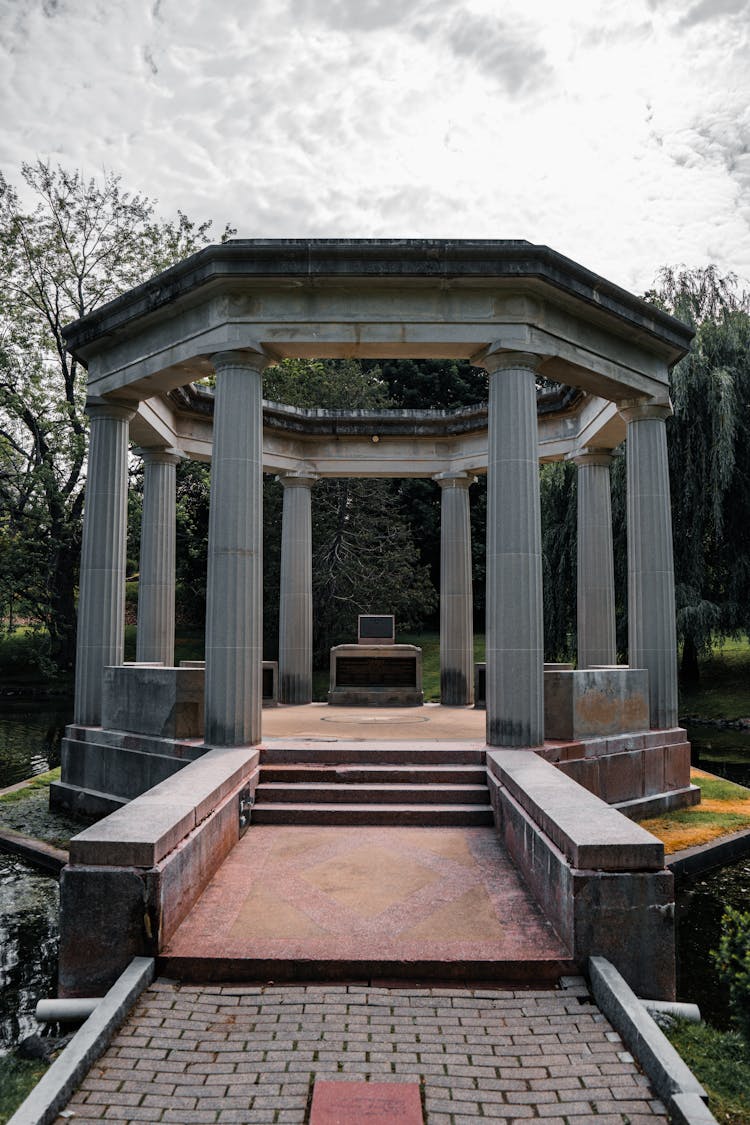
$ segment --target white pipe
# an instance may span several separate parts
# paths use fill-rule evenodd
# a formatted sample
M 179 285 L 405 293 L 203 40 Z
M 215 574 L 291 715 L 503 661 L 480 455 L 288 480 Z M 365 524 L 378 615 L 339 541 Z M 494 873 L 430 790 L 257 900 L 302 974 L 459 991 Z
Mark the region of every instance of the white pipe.
M 38 1022 L 81 1022 L 87 1019 L 100 1003 L 101 998 L 63 998 L 61 999 L 48 999 L 38 1001 L 35 1014 Z

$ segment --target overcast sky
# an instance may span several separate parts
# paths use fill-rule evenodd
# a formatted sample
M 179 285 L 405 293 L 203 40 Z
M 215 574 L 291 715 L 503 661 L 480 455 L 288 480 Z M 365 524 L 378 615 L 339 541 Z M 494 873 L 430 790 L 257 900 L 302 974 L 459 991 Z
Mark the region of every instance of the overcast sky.
M 20 163 L 42 157 L 94 175 L 104 167 L 120 173 L 127 188 L 155 196 L 164 215 L 181 208 L 195 219 L 212 218 L 218 234 L 227 220 L 245 237 L 433 237 L 520 238 L 547 244 L 637 293 L 648 287 L 662 264 L 716 265 L 750 280 L 750 0 L 230 0 L 0 0 L 0 170 L 18 186 Z

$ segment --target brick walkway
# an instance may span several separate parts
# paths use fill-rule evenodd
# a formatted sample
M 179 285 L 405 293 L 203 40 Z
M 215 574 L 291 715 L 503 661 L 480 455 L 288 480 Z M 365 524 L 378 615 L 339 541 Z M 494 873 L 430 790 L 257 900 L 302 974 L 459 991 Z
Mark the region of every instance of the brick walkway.
M 542 1119 L 549 1125 L 578 1125 L 594 1119 L 599 1125 L 667 1125 L 666 1112 L 578 978 L 569 978 L 561 991 L 503 991 L 491 989 L 376 988 L 361 986 L 184 986 L 158 980 L 141 998 L 108 1051 L 93 1068 L 67 1107 L 79 1119 L 113 1122 L 246 1123 L 304 1122 L 315 1077 L 422 1082 L 427 1125 L 458 1125 L 484 1119 L 508 1122 Z M 72 1118 L 59 1116 L 55 1125 L 67 1125 Z

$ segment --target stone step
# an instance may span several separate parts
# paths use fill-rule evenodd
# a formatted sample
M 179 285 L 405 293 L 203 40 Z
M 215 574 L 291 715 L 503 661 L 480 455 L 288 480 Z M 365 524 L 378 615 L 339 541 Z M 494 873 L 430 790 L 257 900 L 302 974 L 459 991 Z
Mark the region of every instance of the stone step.
M 269 802 L 253 806 L 251 823 L 266 825 L 368 825 L 395 826 L 442 826 L 463 827 L 490 826 L 494 823 L 491 805 L 459 804 L 365 804 L 282 802 Z
M 260 749 L 260 765 L 297 765 L 308 763 L 323 765 L 404 765 L 412 767 L 419 765 L 450 765 L 457 764 L 484 765 L 486 758 L 485 748 L 450 745 L 442 746 L 434 743 L 408 744 L 353 745 L 349 743 L 325 743 L 318 742 L 303 746 L 291 746 L 263 745 Z
M 361 784 L 337 783 L 335 779 L 324 782 L 261 782 L 256 788 L 256 805 L 268 803 L 285 803 L 368 804 L 434 804 L 487 805 L 489 801 L 489 791 L 486 785 L 420 784 Z
M 484 765 L 414 765 L 340 764 L 319 765 L 301 763 L 292 765 L 265 765 L 260 768 L 263 782 L 279 783 L 284 782 L 326 782 L 330 784 L 350 783 L 439 784 L 446 782 L 452 785 L 486 785 L 486 769 Z

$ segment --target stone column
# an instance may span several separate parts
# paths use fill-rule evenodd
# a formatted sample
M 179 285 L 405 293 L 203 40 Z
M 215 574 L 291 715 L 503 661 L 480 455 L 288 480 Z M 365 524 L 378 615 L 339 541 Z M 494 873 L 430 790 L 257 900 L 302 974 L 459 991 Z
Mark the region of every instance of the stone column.
M 573 457 L 577 470 L 577 515 L 578 531 L 577 554 L 577 657 L 579 669 L 616 663 L 615 609 L 610 477 L 611 451 L 586 449 Z
M 279 698 L 281 703 L 306 704 L 312 702 L 312 554 L 311 489 L 317 478 L 312 475 L 289 472 L 278 477 L 284 489 L 281 546 L 279 624 Z
M 629 625 L 629 662 L 632 667 L 647 668 L 649 673 L 650 719 L 652 728 L 662 729 L 676 726 L 678 719 L 677 663 L 671 510 L 665 420 L 672 412 L 669 404 L 627 402 L 620 404 L 620 411 L 627 424 L 628 605 Z
M 473 604 L 469 488 L 475 477 L 463 472 L 439 474 L 436 479 L 441 488 L 441 568 L 440 591 L 440 669 L 441 703 L 445 705 L 464 706 L 473 703 Z
M 141 530 L 137 640 L 136 657 L 138 661 L 160 662 L 172 667 L 174 659 L 175 601 L 176 480 L 176 466 L 183 455 L 176 449 L 144 449 L 136 450 L 142 456 L 144 467 L 144 482 Z
M 542 745 L 544 739 L 542 566 L 535 373 L 540 357 L 526 353 L 495 353 L 480 361 L 489 373 L 487 539 L 487 616 L 486 639 L 487 685 L 487 741 L 489 745 L 513 747 Z
M 205 743 L 215 746 L 249 745 L 259 742 L 261 735 L 262 691 L 262 372 L 268 360 L 257 352 L 224 352 L 213 357 L 216 376 L 208 553 L 206 634 Z
M 102 677 L 104 666 L 123 664 L 127 516 L 127 463 L 129 422 L 135 411 L 128 405 L 100 399 L 87 402 L 87 412 L 91 419 L 79 590 L 74 723 L 94 727 L 101 724 Z

